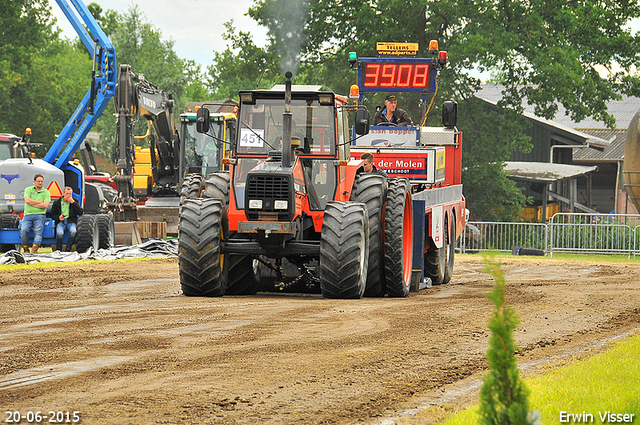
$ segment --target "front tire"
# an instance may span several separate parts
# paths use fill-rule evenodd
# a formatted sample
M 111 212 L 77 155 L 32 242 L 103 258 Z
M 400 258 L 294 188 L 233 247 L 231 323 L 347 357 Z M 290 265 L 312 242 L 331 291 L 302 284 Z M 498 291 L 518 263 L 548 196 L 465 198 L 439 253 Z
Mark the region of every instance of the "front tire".
M 211 199 L 187 199 L 180 209 L 178 243 L 179 266 L 181 286 L 184 294 L 188 296 L 221 296 L 225 294 L 227 279 L 224 261 L 224 257 L 221 253 L 222 228 L 221 224 L 223 211 L 221 201 Z
M 189 174 L 184 178 L 181 189 L 180 198 L 180 205 L 182 205 L 186 199 L 196 199 L 201 197 L 201 193 L 203 188 L 203 175 L 196 173 L 192 173 L 194 174 Z
M 365 205 L 360 203 L 349 203 L 332 201 L 327 203 L 324 214 L 320 245 L 319 271 L 321 292 L 324 297 L 329 298 L 354 299 L 362 298 L 365 292 L 368 266 L 369 223 Z

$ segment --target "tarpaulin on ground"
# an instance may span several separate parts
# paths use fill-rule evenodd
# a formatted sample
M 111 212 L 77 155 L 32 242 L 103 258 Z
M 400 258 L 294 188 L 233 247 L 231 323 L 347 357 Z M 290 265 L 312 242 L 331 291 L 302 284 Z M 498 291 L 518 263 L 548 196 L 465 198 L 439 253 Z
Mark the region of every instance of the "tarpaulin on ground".
M 12 250 L 0 255 L 0 264 L 30 264 L 42 262 L 72 262 L 92 260 L 112 260 L 141 258 L 146 257 L 151 258 L 174 257 L 178 257 L 178 241 L 174 239 L 170 240 L 154 239 L 150 239 L 140 244 L 132 246 L 117 246 L 112 248 L 95 250 L 91 249 L 83 253 L 73 252 L 63 252 L 57 251 L 50 253 L 35 254 L 25 253 L 21 253 L 15 250 Z

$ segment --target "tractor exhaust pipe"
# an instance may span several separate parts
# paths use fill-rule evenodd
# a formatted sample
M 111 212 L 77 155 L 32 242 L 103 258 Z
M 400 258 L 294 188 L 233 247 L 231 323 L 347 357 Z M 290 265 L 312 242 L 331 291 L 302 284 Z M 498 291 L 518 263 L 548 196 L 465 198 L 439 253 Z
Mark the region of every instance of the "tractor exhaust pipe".
M 285 74 L 286 79 L 285 86 L 285 107 L 283 115 L 283 119 L 282 160 L 282 167 L 287 168 L 291 166 L 291 142 L 292 124 L 291 101 L 291 83 L 292 73 L 288 70 Z

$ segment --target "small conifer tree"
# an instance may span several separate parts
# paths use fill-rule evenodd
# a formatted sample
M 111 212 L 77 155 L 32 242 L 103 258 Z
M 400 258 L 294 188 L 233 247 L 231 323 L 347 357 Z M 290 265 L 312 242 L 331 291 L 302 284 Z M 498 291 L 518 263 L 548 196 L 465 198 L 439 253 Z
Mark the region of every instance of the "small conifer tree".
M 491 334 L 489 345 L 486 355 L 489 365 L 489 370 L 483 379 L 483 384 L 480 391 L 480 424 L 485 425 L 528 425 L 537 422 L 528 412 L 528 392 L 520 378 L 514 353 L 517 348 L 514 340 L 513 331 L 519 324 L 519 319 L 514 309 L 505 304 L 506 283 L 500 264 L 493 256 L 486 256 L 484 260 L 485 266 L 485 272 L 492 274 L 496 283 L 492 292 L 485 295 L 494 303 L 493 313 L 488 323 Z

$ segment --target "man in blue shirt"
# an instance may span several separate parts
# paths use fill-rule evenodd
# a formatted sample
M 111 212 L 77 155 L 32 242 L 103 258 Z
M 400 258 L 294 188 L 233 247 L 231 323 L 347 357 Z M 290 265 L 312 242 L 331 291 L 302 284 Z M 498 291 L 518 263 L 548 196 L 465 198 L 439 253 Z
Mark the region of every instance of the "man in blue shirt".
M 44 177 L 40 174 L 34 175 L 34 186 L 27 187 L 24 192 L 24 198 L 25 202 L 24 213 L 20 231 L 21 241 L 24 252 L 29 252 L 29 242 L 28 233 L 32 226 L 34 230 L 34 241 L 31 249 L 31 253 L 37 253 L 42 242 L 42 238 L 45 224 L 46 212 L 51 200 L 50 192 L 43 188 L 44 184 Z

